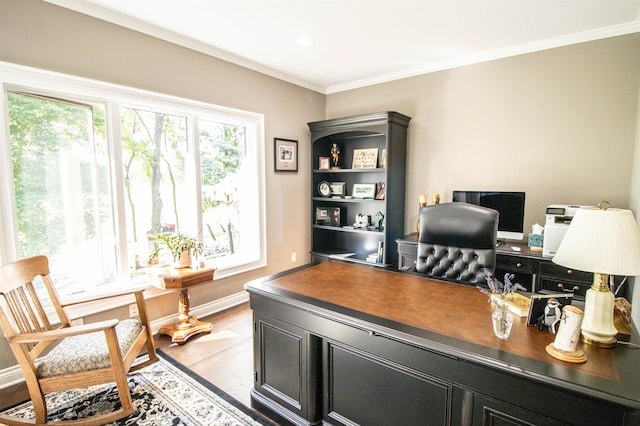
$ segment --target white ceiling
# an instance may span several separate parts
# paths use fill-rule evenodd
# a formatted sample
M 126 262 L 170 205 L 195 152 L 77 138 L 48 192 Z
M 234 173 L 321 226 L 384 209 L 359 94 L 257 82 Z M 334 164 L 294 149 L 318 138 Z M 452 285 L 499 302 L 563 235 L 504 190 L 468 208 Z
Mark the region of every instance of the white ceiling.
M 640 0 L 46 0 L 52 3 L 185 46 L 323 93 L 330 93 L 483 61 L 640 31 Z M 297 45 L 294 40 L 301 35 L 309 36 L 315 42 L 308 46 Z

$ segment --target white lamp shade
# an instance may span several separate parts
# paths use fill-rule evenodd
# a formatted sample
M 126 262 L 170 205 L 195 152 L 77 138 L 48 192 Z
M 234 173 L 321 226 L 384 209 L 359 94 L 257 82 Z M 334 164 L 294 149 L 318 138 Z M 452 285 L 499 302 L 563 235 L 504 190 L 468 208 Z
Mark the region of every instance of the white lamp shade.
M 640 275 L 640 231 L 631 211 L 620 209 L 581 208 L 577 210 L 552 262 L 566 267 L 589 272 L 612 275 L 631 276 Z

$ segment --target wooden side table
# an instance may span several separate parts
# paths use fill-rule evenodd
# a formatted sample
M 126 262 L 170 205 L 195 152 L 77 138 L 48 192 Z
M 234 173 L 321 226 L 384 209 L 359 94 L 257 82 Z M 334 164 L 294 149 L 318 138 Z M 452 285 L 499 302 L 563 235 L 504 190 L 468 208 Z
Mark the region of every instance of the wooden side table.
M 200 321 L 193 315 L 190 314 L 190 303 L 188 289 L 191 286 L 213 281 L 215 268 L 210 266 L 186 268 L 159 267 L 153 268 L 148 272 L 154 285 L 163 289 L 172 290 L 179 290 L 179 302 L 178 306 L 179 318 L 178 322 L 168 325 L 164 325 L 159 329 L 158 333 L 167 335 L 171 337 L 173 343 L 183 344 L 193 335 L 201 333 L 210 333 L 213 327 L 212 323 Z

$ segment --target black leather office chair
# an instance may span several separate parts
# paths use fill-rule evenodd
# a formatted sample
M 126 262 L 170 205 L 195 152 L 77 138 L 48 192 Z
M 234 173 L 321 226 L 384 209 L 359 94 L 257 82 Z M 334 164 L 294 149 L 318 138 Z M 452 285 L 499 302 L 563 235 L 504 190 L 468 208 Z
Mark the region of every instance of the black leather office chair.
M 486 284 L 487 272 L 493 273 L 495 269 L 498 216 L 497 211 L 479 206 L 461 202 L 446 203 L 423 207 L 420 211 L 420 229 L 416 267 L 416 271 L 438 279 L 442 279 L 467 284 Z

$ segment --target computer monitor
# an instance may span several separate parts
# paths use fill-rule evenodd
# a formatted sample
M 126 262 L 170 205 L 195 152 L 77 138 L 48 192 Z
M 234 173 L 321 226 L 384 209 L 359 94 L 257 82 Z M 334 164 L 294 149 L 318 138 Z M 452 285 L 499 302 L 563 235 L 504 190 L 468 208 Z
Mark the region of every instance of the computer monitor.
M 465 202 L 497 210 L 499 214 L 498 232 L 497 237 L 499 241 L 510 240 L 522 240 L 524 237 L 524 224 L 525 192 L 487 191 L 468 191 L 454 190 L 452 198 L 454 202 Z

